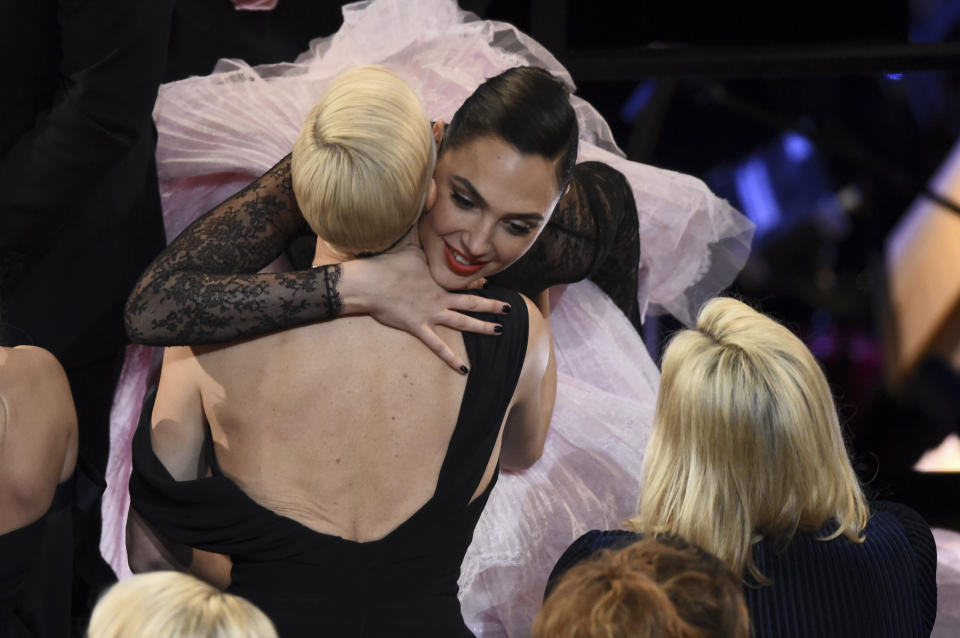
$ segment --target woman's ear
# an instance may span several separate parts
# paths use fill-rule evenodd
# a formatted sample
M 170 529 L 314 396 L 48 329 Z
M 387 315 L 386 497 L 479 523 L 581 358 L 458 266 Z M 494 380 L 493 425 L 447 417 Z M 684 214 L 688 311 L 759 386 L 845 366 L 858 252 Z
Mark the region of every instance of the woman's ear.
M 428 191 L 424 203 L 424 211 L 429 211 L 433 206 L 437 197 L 437 186 L 435 177 L 431 177 L 428 187 Z
M 439 152 L 446 125 L 443 121 L 438 119 L 433 123 L 432 127 L 433 135 L 435 142 L 436 147 Z

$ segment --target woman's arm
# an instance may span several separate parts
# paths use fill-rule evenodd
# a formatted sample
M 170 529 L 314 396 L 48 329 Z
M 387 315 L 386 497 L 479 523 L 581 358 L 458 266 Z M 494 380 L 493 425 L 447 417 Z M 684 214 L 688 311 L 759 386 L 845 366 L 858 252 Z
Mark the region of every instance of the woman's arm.
M 229 587 L 231 580 L 232 561 L 229 556 L 205 551 L 172 542 L 164 538 L 144 519 L 131 507 L 128 512 L 126 532 L 126 542 L 128 550 L 128 563 L 132 572 L 143 573 L 152 571 L 171 570 L 188 572 L 221 589 Z
M 162 537 L 131 505 L 128 510 L 125 539 L 129 566 L 133 573 L 142 573 L 167 570 L 188 571 L 192 560 L 191 550 L 188 546 L 174 543 Z
M 195 480 L 206 471 L 202 453 L 204 443 L 205 423 L 199 380 L 202 373 L 191 349 L 185 347 L 166 349 L 151 420 L 151 444 L 157 457 L 175 480 Z M 174 542 L 162 536 L 131 506 L 128 513 L 127 536 L 128 560 L 132 571 L 137 572 L 171 569 L 188 571 L 214 585 L 223 588 L 229 586 L 232 564 L 228 556 L 200 550 Z
M 464 365 L 434 332 L 437 325 L 494 335 L 494 325 L 464 316 L 458 310 L 503 314 L 503 304 L 476 296 L 447 294 L 433 282 L 418 249 L 302 271 L 262 274 L 255 273 L 275 259 L 295 238 L 310 232 L 295 202 L 290 177 L 289 155 L 256 181 L 191 224 L 145 271 L 131 293 L 124 312 L 127 331 L 131 341 L 152 345 L 192 345 L 231 341 L 349 314 L 369 314 L 380 322 L 415 335 L 456 370 Z
M 509 470 L 523 470 L 534 464 L 541 456 L 552 416 L 557 386 L 557 371 L 549 319 L 549 291 L 542 291 L 536 305 L 525 297 L 529 320 L 528 344 L 526 356 L 515 393 L 515 401 L 506 421 L 502 440 L 500 460 L 502 468 Z
M 297 208 L 290 183 L 289 156 L 251 184 L 195 221 L 168 246 L 145 271 L 131 293 L 125 309 L 125 319 L 130 340 L 151 345 L 179 345 L 229 341 L 315 320 L 335 317 L 340 311 L 340 300 L 337 293 L 340 271 L 334 266 L 320 271 L 262 275 L 253 274 L 275 259 L 293 240 L 309 231 Z
M 204 437 L 204 413 L 196 371 L 197 364 L 190 348 L 167 348 L 164 355 L 160 379 L 151 417 L 151 445 L 156 456 L 175 480 L 191 480 L 199 477 Z M 135 573 L 165 569 L 188 570 L 192 561 L 192 552 L 190 547 L 167 540 L 139 515 L 131 502 L 128 513 L 126 541 L 130 568 Z

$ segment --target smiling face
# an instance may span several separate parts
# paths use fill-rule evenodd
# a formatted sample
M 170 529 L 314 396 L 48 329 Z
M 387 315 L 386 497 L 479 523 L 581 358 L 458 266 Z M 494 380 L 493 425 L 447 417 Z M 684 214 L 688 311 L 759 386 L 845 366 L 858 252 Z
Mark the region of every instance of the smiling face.
M 447 149 L 437 161 L 435 176 L 438 191 L 435 203 L 420 220 L 420 237 L 433 277 L 442 287 L 452 290 L 463 289 L 476 280 L 502 271 L 522 256 L 537 238 L 551 215 L 560 195 L 557 181 L 556 162 L 538 155 L 522 153 L 498 137 L 485 135 L 456 148 Z

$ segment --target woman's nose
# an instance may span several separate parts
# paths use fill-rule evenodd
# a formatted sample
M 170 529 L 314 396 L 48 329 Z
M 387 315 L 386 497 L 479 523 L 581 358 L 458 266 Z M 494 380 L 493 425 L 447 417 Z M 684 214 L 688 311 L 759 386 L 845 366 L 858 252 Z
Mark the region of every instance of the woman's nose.
M 476 260 L 481 260 L 489 253 L 492 242 L 492 234 L 494 229 L 494 225 L 487 222 L 483 221 L 469 231 L 468 235 L 465 242 L 465 248 L 471 253 L 466 257 Z

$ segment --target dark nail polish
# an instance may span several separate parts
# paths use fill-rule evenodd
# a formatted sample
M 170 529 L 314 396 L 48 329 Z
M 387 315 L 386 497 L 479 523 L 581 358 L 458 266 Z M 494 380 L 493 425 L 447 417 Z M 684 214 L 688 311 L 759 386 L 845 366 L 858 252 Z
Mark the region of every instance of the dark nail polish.
M 465 366 L 464 365 L 460 366 L 460 371 L 464 374 L 465 374 L 469 373 L 469 369 Z
M 502 334 L 503 332 L 503 326 L 501 325 L 495 325 L 494 328 L 494 332 L 497 334 Z
M 504 305 L 503 308 L 503 313 L 505 314 L 509 314 L 511 311 L 511 307 L 508 305 Z

